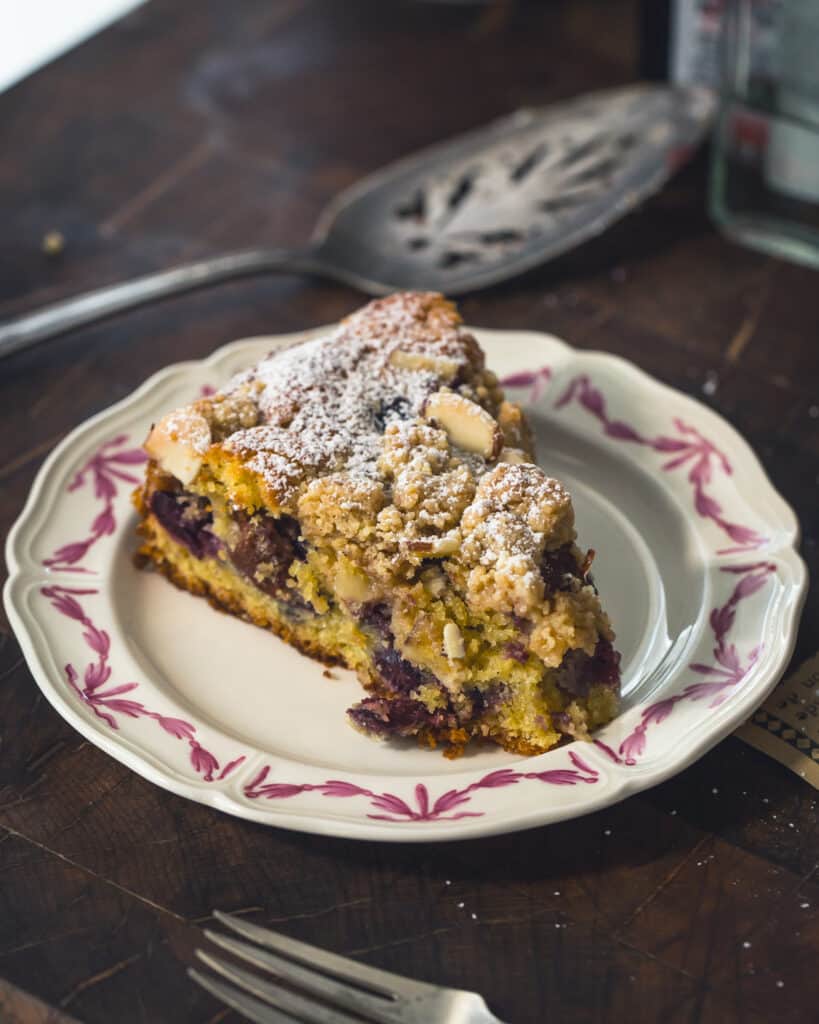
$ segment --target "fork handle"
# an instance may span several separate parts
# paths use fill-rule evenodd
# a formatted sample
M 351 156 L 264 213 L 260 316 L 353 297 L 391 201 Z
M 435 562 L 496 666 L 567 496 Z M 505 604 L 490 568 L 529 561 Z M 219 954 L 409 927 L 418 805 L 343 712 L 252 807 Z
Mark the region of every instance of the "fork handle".
M 260 249 L 239 251 L 182 265 L 178 267 L 98 289 L 55 303 L 0 324 L 0 358 L 34 345 L 68 331 L 152 301 L 231 279 L 269 271 L 320 273 L 322 268 L 314 250 Z

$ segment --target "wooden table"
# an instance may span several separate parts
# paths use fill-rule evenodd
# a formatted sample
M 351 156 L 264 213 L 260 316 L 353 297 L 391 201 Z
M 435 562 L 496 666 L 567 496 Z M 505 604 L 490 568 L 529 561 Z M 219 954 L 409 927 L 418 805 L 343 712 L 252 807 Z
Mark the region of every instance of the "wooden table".
M 213 907 L 230 910 L 367 962 L 437 982 L 481 990 L 499 1015 L 512 1022 L 813 1021 L 819 1018 L 819 881 L 815 792 L 776 763 L 732 738 L 663 786 L 589 818 L 517 835 L 449 845 L 380 845 L 314 837 L 255 826 L 172 796 L 144 781 L 81 739 L 50 709 L 35 686 L 5 622 L 0 625 L 0 975 L 83 1022 L 211 1022 L 230 1019 L 186 979 L 185 966 Z M 195 5 L 156 0 L 0 98 L 0 317 L 73 292 L 238 245 L 301 242 L 325 200 L 365 172 L 417 147 L 516 108 L 634 79 L 636 66 L 634 12 L 630 3 L 493 4 L 485 8 L 379 0 L 201 0 Z M 462 302 L 471 324 L 551 330 L 578 346 L 611 350 L 719 410 L 747 437 L 804 524 L 803 554 L 816 572 L 819 462 L 819 275 L 739 248 L 719 238 L 705 215 L 705 161 L 700 158 L 659 195 L 602 238 L 526 278 Z M 360 304 L 360 295 L 336 285 L 273 276 L 239 283 L 157 305 L 74 334 L 0 364 L 0 533 L 12 525 L 44 454 L 73 426 L 123 396 L 167 362 L 200 357 L 237 336 L 296 329 L 333 320 Z M 6 1020 L 35 1021 L 49 1016 L 6 986 L 0 1004 Z M 809 595 L 796 658 L 815 652 L 819 601 Z M 67 241 L 60 256 L 42 252 L 42 236 L 57 229 Z

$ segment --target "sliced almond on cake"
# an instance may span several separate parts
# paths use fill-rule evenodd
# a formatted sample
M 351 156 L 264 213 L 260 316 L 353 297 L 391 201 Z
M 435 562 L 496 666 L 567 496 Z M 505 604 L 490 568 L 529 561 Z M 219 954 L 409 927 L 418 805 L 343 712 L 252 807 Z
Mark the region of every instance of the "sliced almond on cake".
M 501 452 L 498 458 L 499 462 L 510 464 L 517 464 L 528 463 L 533 460 L 521 449 L 513 447 L 504 447 Z
M 477 404 L 457 393 L 449 391 L 438 391 L 427 398 L 423 412 L 424 417 L 428 420 L 435 420 L 449 437 L 450 442 L 466 451 L 477 453 L 488 459 L 494 458 L 500 451 L 503 444 L 503 435 L 497 422 L 487 411 Z
M 444 650 L 448 660 L 462 660 L 465 656 L 465 648 L 461 632 L 456 623 L 449 622 L 444 626 L 443 635 Z
M 455 553 L 459 548 L 461 539 L 458 531 L 453 531 L 438 537 L 410 539 L 406 544 L 407 550 L 434 558 L 446 557 Z
M 445 356 L 422 352 L 415 352 L 396 349 L 391 354 L 389 360 L 390 364 L 397 368 L 416 371 L 425 370 L 449 380 L 455 377 L 460 365 L 455 359 Z
M 192 410 L 183 409 L 168 415 L 154 425 L 145 443 L 144 448 L 148 455 L 155 460 L 163 471 L 173 476 L 184 485 L 189 484 L 197 475 L 211 439 L 210 427 L 206 419 L 200 414 Z

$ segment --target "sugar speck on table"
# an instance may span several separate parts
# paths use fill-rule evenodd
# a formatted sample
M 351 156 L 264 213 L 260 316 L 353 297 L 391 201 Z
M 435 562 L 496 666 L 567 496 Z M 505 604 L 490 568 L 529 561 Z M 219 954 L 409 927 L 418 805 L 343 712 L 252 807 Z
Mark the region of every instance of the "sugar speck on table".
M 718 389 L 719 379 L 716 373 L 712 372 L 708 372 L 702 386 L 702 390 L 705 395 L 710 396 L 714 395 Z

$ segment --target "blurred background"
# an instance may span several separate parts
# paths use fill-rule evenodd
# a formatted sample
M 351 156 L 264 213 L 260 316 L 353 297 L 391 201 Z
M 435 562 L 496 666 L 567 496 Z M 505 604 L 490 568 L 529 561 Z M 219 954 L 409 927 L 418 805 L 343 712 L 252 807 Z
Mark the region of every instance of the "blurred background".
M 813 575 L 819 574 L 819 280 L 813 267 L 817 208 L 816 0 L 490 0 L 484 3 L 404 0 L 162 0 L 119 6 L 90 0 L 30 0 L 5 7 L 0 37 L 0 321 L 84 291 L 249 245 L 302 246 L 328 200 L 384 164 L 517 110 L 646 80 L 710 88 L 718 101 L 709 139 L 656 192 L 600 235 L 511 281 L 461 298 L 461 312 L 471 325 L 551 332 L 578 348 L 613 352 L 718 411 L 745 437 L 802 523 L 801 551 Z M 203 1021 L 178 958 L 189 926 L 215 907 L 268 907 L 301 937 L 421 977 L 482 987 L 511 1020 L 767 1022 L 815 1020 L 819 1001 L 815 795 L 804 781 L 736 739 L 722 743 L 682 776 L 605 812 L 552 829 L 433 850 L 371 849 L 258 829 L 177 801 L 81 744 L 35 692 L 17 646 L 0 621 L 0 695 L 5 705 L 3 847 L 7 876 L 0 925 L 0 974 L 89 1021 Z M 17 517 L 42 460 L 67 433 L 174 361 L 201 358 L 236 338 L 330 324 L 364 303 L 363 294 L 338 283 L 295 275 L 261 275 L 159 302 L 69 333 L 0 361 L 0 537 Z M 430 926 L 435 891 L 448 878 L 458 901 L 473 899 L 487 930 L 458 910 Z M 796 645 L 794 665 L 817 653 L 819 597 L 812 588 Z
M 137 273 L 240 244 L 297 244 L 309 234 L 310 212 L 359 176 L 419 147 L 484 124 L 498 115 L 641 79 L 709 89 L 722 97 L 711 150 L 710 187 L 703 201 L 715 223 L 734 240 L 816 266 L 819 257 L 819 6 L 814 0 L 387 0 L 284 0 L 190 5 L 161 1 L 109 0 L 33 0 L 7 19 L 0 43 L 0 90 L 13 90 L 3 107 L 4 136 L 18 146 L 49 144 L 56 157 L 51 168 L 39 168 L 33 194 L 8 204 L 31 248 L 3 266 L 0 302 L 42 285 L 42 257 L 72 258 L 74 276 L 114 243 L 124 252 L 138 221 L 140 238 L 131 267 Z M 70 70 L 59 98 L 28 84 L 26 76 L 66 52 L 62 66 Z M 178 31 L 189 43 L 182 54 L 169 40 Z M 48 278 L 59 284 L 59 261 L 52 259 Z M 49 135 L 58 108 L 60 138 Z M 97 34 L 110 24 L 105 50 Z M 75 201 L 87 191 L 91 208 Z M 107 281 L 89 269 L 88 281 Z M 171 31 L 157 32 L 166 17 Z

